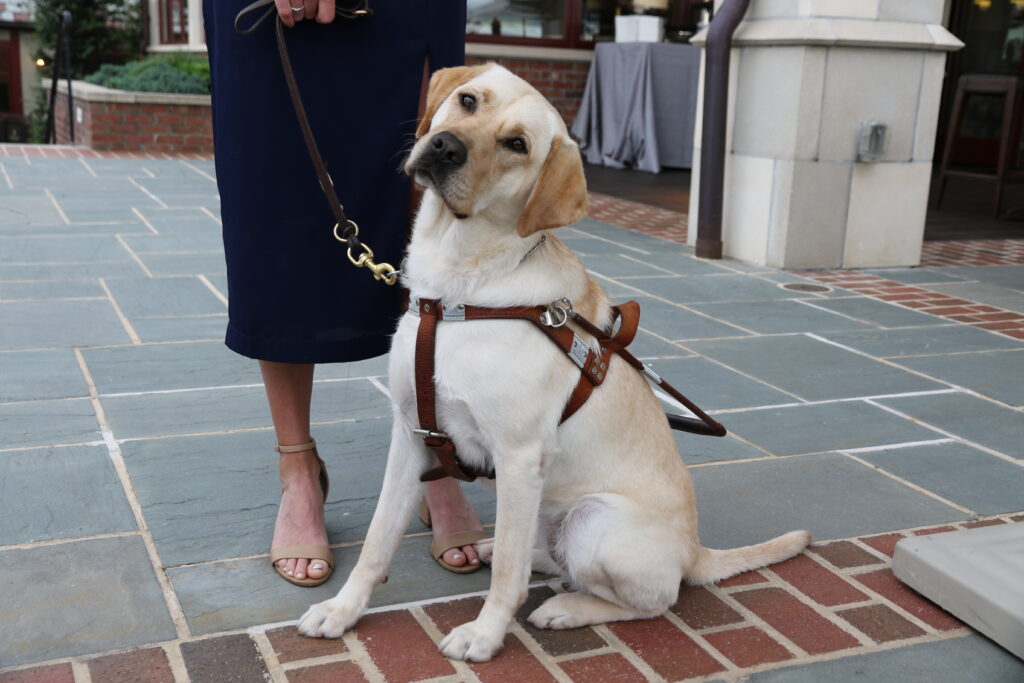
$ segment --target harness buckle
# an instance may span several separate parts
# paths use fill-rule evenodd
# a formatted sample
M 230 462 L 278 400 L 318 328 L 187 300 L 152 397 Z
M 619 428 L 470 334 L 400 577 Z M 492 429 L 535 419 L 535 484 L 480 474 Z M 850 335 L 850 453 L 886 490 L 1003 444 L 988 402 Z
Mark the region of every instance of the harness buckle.
M 554 328 L 562 327 L 567 322 L 569 315 L 573 309 L 571 301 L 563 297 L 556 300 L 549 304 L 547 308 L 540 316 L 540 321 L 546 326 Z
M 414 428 L 412 432 L 424 438 L 425 440 L 431 438 L 438 438 L 448 440 L 450 439 L 447 434 L 443 432 L 420 428 Z

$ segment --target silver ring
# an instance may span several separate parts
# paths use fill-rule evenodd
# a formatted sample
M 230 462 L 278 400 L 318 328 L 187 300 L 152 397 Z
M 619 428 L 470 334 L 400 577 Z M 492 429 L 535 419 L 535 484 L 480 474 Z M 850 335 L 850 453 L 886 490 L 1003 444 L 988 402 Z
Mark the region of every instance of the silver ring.
M 291 7 L 291 12 L 292 10 L 293 14 L 298 14 L 303 12 L 304 10 L 304 6 L 299 6 L 301 7 Z

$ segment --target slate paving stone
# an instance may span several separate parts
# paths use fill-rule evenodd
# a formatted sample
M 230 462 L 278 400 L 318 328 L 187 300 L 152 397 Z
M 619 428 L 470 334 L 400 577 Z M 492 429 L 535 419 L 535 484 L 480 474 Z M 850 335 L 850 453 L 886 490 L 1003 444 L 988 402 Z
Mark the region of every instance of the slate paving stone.
M 768 334 L 833 330 L 848 330 L 871 329 L 870 325 L 801 304 L 796 301 L 764 301 L 709 304 L 694 304 L 692 308 L 718 319 L 763 334 Z
M 34 264 L 96 262 L 112 262 L 129 260 L 130 256 L 114 237 L 102 236 L 77 236 L 56 238 L 46 237 L 11 237 L 0 240 L 0 264 Z
M 966 636 L 906 646 L 900 648 L 771 670 L 752 674 L 748 680 L 754 683 L 818 683 L 822 681 L 883 681 L 946 682 L 974 681 L 1005 682 L 1024 679 L 1024 663 L 987 639 L 974 634 Z
M 116 438 L 137 438 L 147 436 L 167 436 L 269 427 L 270 421 L 264 389 L 259 387 L 187 391 L 183 392 L 106 397 L 100 398 Z M 351 382 L 314 384 L 311 420 L 318 422 L 391 416 L 389 400 L 368 381 L 355 380 Z
M 648 296 L 628 296 L 615 299 L 617 304 L 629 300 L 638 301 L 641 309 L 640 326 L 670 340 L 684 340 L 749 336 L 748 332 L 737 327 Z
M 1024 406 L 1024 350 L 1007 352 L 962 354 L 949 358 L 941 356 L 899 359 L 898 364 L 930 376 L 964 387 L 1013 406 Z
M 59 444 L 74 444 L 99 440 L 101 436 L 91 402 L 87 398 L 66 400 L 36 401 L 0 405 L 0 450 Z
M 1018 312 L 1024 312 L 1024 299 L 1019 290 L 1012 289 L 1002 286 L 993 284 L 976 282 L 967 282 L 963 283 L 952 283 L 937 285 L 929 285 L 928 289 L 941 293 L 953 298 L 961 299 Z
M 227 272 L 223 252 L 214 253 L 176 254 L 148 254 L 140 255 L 140 258 L 150 271 L 157 277 L 189 275 L 199 273 Z
M 228 296 L 227 274 L 223 272 L 217 273 L 205 273 L 203 274 L 207 279 L 226 300 Z
M 965 325 L 891 330 L 877 330 L 858 332 L 821 332 L 822 337 L 878 357 L 893 357 L 940 354 L 975 351 L 1019 348 L 1024 349 L 1024 342 L 984 330 Z
M 0 281 L 8 280 L 25 281 L 58 280 L 94 280 L 102 277 L 108 282 L 119 278 L 146 277 L 144 270 L 126 254 L 125 260 L 106 262 L 40 264 L 0 264 Z
M 794 402 L 793 397 L 766 385 L 751 379 L 706 359 L 690 358 L 668 359 L 650 363 L 651 368 L 704 410 L 731 409 Z
M 1024 469 L 990 454 L 960 443 L 942 444 L 866 453 L 859 457 L 912 483 L 983 515 L 989 515 L 1020 508 L 1024 500 Z
M 709 357 L 778 388 L 810 400 L 820 400 L 944 389 L 946 385 L 905 372 L 871 359 L 804 335 L 791 335 L 705 342 L 688 342 L 685 346 L 700 354 Z
M 18 514 L 0 515 L 0 546 L 135 530 L 137 526 L 105 447 L 78 446 L 11 452 L 0 457 L 0 496 L 7 510 L 18 510 Z
M 1005 265 L 1003 266 L 964 267 L 955 267 L 943 268 L 944 272 L 967 279 L 1016 290 L 1024 290 L 1024 265 Z
M 0 208 L 0 227 L 11 226 L 38 226 L 63 224 L 63 220 L 53 203 L 44 193 L 23 194 L 20 190 L 17 195 L 4 197 L 3 204 Z
M 168 573 L 192 632 L 199 635 L 267 623 L 297 620 L 311 604 L 333 597 L 341 587 L 357 560 L 360 546 L 334 549 L 337 565 L 330 580 L 315 588 L 301 588 L 287 583 L 274 572 L 267 557 L 254 558 L 172 568 Z M 490 571 L 486 568 L 471 574 L 457 575 L 442 569 L 429 554 L 430 535 L 403 538 L 391 565 L 388 582 L 376 587 L 370 602 L 373 607 L 486 590 L 490 582 Z
M 766 457 L 768 454 L 751 445 L 729 435 L 721 438 L 702 437 L 673 429 L 673 434 L 679 451 L 685 463 L 691 465 L 729 460 L 735 460 Z M 719 416 L 719 421 L 725 424 L 728 430 L 730 423 L 728 416 Z M 673 411 L 672 407 L 666 410 Z
M 0 303 L 0 349 L 32 349 L 130 343 L 130 339 L 109 301 L 83 300 L 79 301 L 61 300 L 14 302 Z M 29 320 L 33 321 L 31 325 L 24 324 Z
M 78 280 L 76 281 L 15 282 L 0 282 L 0 300 L 42 300 L 76 298 L 106 298 L 106 294 L 98 280 Z
M 646 258 L 650 253 L 644 250 L 630 248 L 632 245 L 625 245 L 598 238 L 569 229 L 561 229 L 554 234 L 579 256 L 592 255 L 602 255 L 602 256 L 623 254 L 638 258 Z
M 946 438 L 941 434 L 863 402 L 840 402 L 818 405 L 810 405 L 732 413 L 720 417 L 727 422 L 730 430 L 749 441 L 779 456 L 897 444 Z
M 737 274 L 667 277 L 631 278 L 620 278 L 623 282 L 666 300 L 678 303 L 690 303 L 740 301 L 761 301 L 813 297 L 809 294 L 784 290 L 773 283 Z
M 844 456 L 836 454 L 820 454 L 791 458 L 735 464 L 729 463 L 690 469 L 696 487 L 702 544 L 708 547 L 727 548 L 762 542 L 790 530 L 807 529 L 817 541 L 967 519 L 966 515 Z
M 848 297 L 823 300 L 814 300 L 810 302 L 815 306 L 828 309 L 840 314 L 885 327 L 933 326 L 946 323 L 946 321 L 938 317 L 918 312 L 879 300 L 865 297 Z
M 223 253 L 223 244 L 221 236 L 213 233 L 207 234 L 163 235 L 154 234 L 148 231 L 144 234 L 128 236 L 123 239 L 132 250 L 141 255 L 160 253 L 199 252 Z
M 56 350 L 11 352 L 0 353 L 0 403 L 5 402 L 78 397 L 88 397 L 89 391 L 74 353 L 69 349 Z
M 645 360 L 664 358 L 674 358 L 694 355 L 690 351 L 677 344 L 660 338 L 645 330 L 639 329 L 629 349 L 638 359 Z
M 895 282 L 912 285 L 921 285 L 937 283 L 958 282 L 963 282 L 964 278 L 951 274 L 949 268 L 926 268 L 873 269 L 865 269 L 859 272 Z
M 0 590 L 0 663 L 10 666 L 136 646 L 175 638 L 175 630 L 141 537 L 133 536 L 71 542 L 33 548 L 0 551 L 0 574 L 7 586 L 17 586 L 17 590 Z
M 126 316 L 191 315 L 225 312 L 226 307 L 207 286 L 195 277 L 185 276 L 154 279 L 146 278 L 113 281 L 107 284 L 113 296 Z
M 220 341 L 183 344 L 172 343 L 82 350 L 82 355 L 99 393 L 104 394 L 147 391 L 156 391 L 236 385 L 262 384 L 258 363 L 231 352 Z M 215 318 L 219 322 L 223 336 L 224 318 Z
M 1024 452 L 1019 431 L 1008 426 L 1021 424 L 1020 412 L 994 404 L 983 399 L 960 393 L 938 395 L 881 399 L 878 403 L 888 406 L 924 423 L 930 424 L 964 439 L 995 450 L 1015 458 L 1024 460 Z
M 620 254 L 582 255 L 581 259 L 588 270 L 606 277 L 615 278 L 626 276 L 664 275 L 665 271 L 626 257 Z
M 129 320 L 142 342 L 164 342 L 206 340 L 223 340 L 227 325 L 227 314 L 209 316 L 184 316 L 164 318 L 134 318 Z
M 273 452 L 274 432 L 266 431 L 126 442 L 121 446 L 127 466 L 162 561 L 168 566 L 258 554 L 268 552 L 280 494 L 277 454 Z M 330 543 L 351 543 L 364 539 L 381 487 L 390 437 L 390 420 L 379 419 L 313 427 L 319 450 L 333 479 L 326 509 L 326 520 Z M 466 494 L 476 507 L 484 524 L 493 522 L 494 495 L 481 485 L 466 485 Z M 408 532 L 426 531 L 418 519 L 409 522 Z

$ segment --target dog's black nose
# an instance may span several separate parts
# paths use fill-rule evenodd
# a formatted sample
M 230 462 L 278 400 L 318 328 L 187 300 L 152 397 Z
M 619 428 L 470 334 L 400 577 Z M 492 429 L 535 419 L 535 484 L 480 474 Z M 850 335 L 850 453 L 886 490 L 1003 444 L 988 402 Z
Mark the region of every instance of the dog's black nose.
M 464 164 L 467 158 L 467 151 L 466 147 L 461 140 L 451 133 L 446 130 L 435 135 L 430 141 L 430 150 L 435 159 L 442 164 L 456 167 Z

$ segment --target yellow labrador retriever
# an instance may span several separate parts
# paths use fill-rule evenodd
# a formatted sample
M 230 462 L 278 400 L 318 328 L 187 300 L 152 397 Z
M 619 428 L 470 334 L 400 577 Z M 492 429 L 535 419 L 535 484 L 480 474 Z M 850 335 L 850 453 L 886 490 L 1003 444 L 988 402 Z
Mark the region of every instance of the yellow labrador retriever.
M 438 324 L 435 359 L 438 422 L 457 446 L 460 459 L 471 467 L 496 470 L 497 512 L 494 538 L 479 543 L 481 558 L 492 563 L 491 589 L 477 619 L 454 629 L 440 644 L 447 657 L 486 662 L 500 650 L 511 618 L 525 597 L 531 568 L 563 576 L 575 590 L 553 596 L 528 617 L 537 627 L 563 629 L 603 622 L 657 617 L 674 604 L 682 581 L 703 585 L 801 553 L 811 536 L 797 530 L 758 545 L 723 551 L 700 546 L 692 481 L 678 453 L 661 405 L 641 375 L 614 356 L 604 382 L 576 414 L 559 426 L 561 412 L 580 377 L 579 368 L 530 323 L 515 319 Z M 530 85 L 498 65 L 441 69 L 430 82 L 427 111 L 405 169 L 426 191 L 416 220 L 403 277 L 413 297 L 497 308 L 545 304 L 566 296 L 575 309 L 601 327 L 610 323 L 610 300 L 566 245 L 548 232 L 584 217 L 588 200 L 579 152 L 557 111 Z M 297 626 L 306 636 L 338 638 L 363 614 L 374 586 L 386 578 L 392 557 L 421 497 L 419 478 L 433 460 L 419 435 L 414 380 L 414 352 L 418 318 L 411 312 L 402 317 L 392 343 L 389 371 L 394 420 L 383 490 L 357 565 L 336 597 L 310 607 Z

